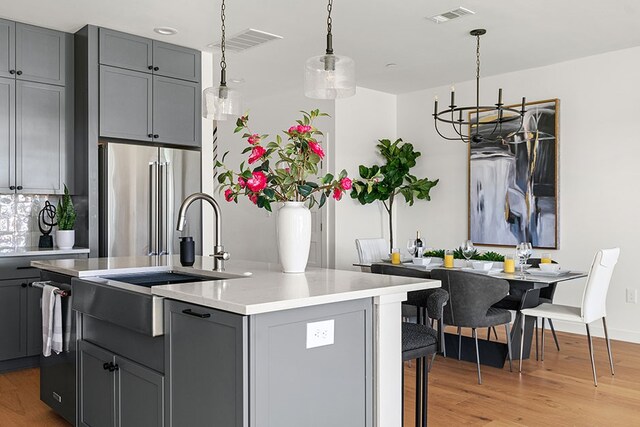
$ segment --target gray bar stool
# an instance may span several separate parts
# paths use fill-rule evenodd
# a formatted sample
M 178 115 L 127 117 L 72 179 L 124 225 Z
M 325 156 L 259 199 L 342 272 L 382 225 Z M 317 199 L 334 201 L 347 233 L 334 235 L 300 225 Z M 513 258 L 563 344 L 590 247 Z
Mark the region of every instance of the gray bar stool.
M 416 359 L 416 370 L 415 427 L 426 427 L 427 423 L 427 405 L 428 383 L 428 358 L 438 351 L 438 335 L 436 331 L 428 325 L 404 322 L 402 324 L 402 358 L 403 362 L 402 367 L 402 421 L 402 425 L 404 425 L 404 362 L 411 360 Z

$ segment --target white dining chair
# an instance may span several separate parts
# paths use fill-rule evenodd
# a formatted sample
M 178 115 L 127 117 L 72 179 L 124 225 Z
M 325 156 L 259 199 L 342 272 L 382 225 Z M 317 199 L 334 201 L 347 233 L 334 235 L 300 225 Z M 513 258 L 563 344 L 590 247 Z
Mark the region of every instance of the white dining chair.
M 522 336 L 524 336 L 525 316 L 540 317 L 544 319 L 549 319 L 581 323 L 586 326 L 594 383 L 597 387 L 597 381 L 593 345 L 589 327 L 590 323 L 602 319 L 608 352 L 611 374 L 614 375 L 614 369 L 610 343 L 606 322 L 606 298 L 613 271 L 619 257 L 620 248 L 598 250 L 591 267 L 583 294 L 582 303 L 580 307 L 569 306 L 551 303 L 544 303 L 534 308 L 521 309 L 521 326 Z M 521 340 L 519 369 L 522 373 L 523 340 Z
M 382 259 L 389 258 L 389 251 L 388 242 L 382 238 L 363 238 L 355 240 L 357 250 L 360 264 L 370 264 L 376 262 L 380 262 Z

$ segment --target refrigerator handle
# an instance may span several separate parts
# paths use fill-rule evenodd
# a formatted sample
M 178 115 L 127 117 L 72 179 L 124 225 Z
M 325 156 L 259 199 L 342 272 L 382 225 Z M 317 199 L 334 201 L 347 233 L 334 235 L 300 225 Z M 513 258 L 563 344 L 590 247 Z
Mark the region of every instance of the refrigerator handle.
M 149 246 L 149 255 L 158 255 L 158 165 L 156 161 L 149 164 L 149 216 L 148 220 L 149 230 L 148 234 Z
M 158 226 L 159 230 L 158 235 L 158 251 L 160 255 L 165 255 L 169 253 L 167 245 L 168 241 L 168 226 L 167 203 L 167 163 L 158 163 Z

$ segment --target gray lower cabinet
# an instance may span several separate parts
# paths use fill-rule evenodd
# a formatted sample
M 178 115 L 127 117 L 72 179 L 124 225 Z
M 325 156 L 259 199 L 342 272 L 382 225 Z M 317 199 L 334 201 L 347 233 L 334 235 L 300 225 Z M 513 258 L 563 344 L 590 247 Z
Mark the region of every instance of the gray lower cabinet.
M 153 141 L 152 128 L 153 124 L 152 117 L 152 101 L 153 96 L 152 87 L 153 77 L 149 74 L 112 67 L 100 66 L 100 136 L 143 141 Z
M 154 371 L 88 342 L 81 340 L 78 347 L 79 400 L 78 415 L 79 425 L 90 427 L 160 427 L 164 425 L 164 375 Z
M 61 32 L 16 22 L 15 31 L 16 46 L 15 51 L 15 57 L 16 79 L 64 86 L 66 82 L 67 69 L 67 49 L 71 43 L 71 35 Z
M 0 77 L 14 77 L 14 73 L 10 73 L 15 70 L 15 23 L 11 21 L 0 19 Z
M 99 28 L 99 60 L 100 64 L 112 66 L 137 71 L 151 73 L 153 68 L 153 58 L 152 41 L 149 39 L 104 28 Z
M 26 356 L 34 356 L 39 355 L 42 351 L 43 338 L 42 335 L 42 320 L 41 309 L 42 289 L 28 286 L 27 289 L 27 307 L 26 311 L 27 329 Z M 27 284 L 40 280 L 39 278 L 26 279 Z
M 168 426 L 213 426 L 236 427 L 248 426 L 248 377 L 247 373 L 248 361 L 247 333 L 248 321 L 247 317 L 175 301 L 165 301 L 165 372 L 167 381 L 166 418 Z
M 26 356 L 27 340 L 27 300 L 26 281 L 22 279 L 16 279 L 12 280 L 0 280 L 0 360 L 8 360 Z
M 201 52 L 183 47 L 157 41 L 153 41 L 153 62 L 154 66 L 153 71 L 155 75 L 163 76 L 196 82 L 200 82 L 201 78 Z
M 153 81 L 153 133 L 156 142 L 182 146 L 201 147 L 201 99 L 200 84 L 171 78 L 154 76 Z
M 0 193 L 14 192 L 15 188 L 15 80 L 12 79 L 0 78 Z
M 66 125 L 65 120 L 66 106 L 65 87 L 37 83 L 17 81 L 16 89 L 16 189 L 23 193 L 38 194 L 59 193 L 63 191 L 63 173 L 66 169 Z

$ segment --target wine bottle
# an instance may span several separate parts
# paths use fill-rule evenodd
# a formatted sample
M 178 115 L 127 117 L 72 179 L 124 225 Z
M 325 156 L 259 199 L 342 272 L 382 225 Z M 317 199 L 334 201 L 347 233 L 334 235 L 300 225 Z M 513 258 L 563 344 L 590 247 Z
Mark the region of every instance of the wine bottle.
M 418 258 L 422 258 L 423 256 L 424 250 L 424 246 L 423 242 L 420 237 L 420 231 L 417 231 L 416 246 L 416 257 Z

